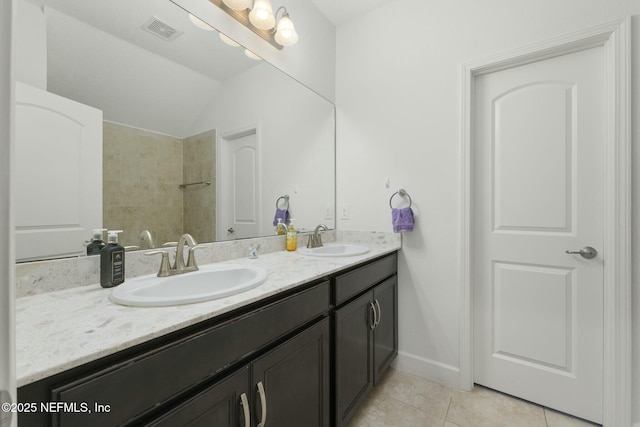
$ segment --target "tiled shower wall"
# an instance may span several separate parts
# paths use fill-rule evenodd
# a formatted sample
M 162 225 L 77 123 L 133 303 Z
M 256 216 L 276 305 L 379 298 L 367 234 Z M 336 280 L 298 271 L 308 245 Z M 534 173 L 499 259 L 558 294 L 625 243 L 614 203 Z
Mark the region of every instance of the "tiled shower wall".
M 103 128 L 103 228 L 125 230 L 120 236 L 120 243 L 124 246 L 135 246 L 146 247 L 140 239 L 140 233 L 144 230 L 151 231 L 156 247 L 168 241 L 177 241 L 182 233 L 189 232 L 200 242 L 209 242 L 215 239 L 215 130 L 183 139 L 105 121 Z M 211 181 L 209 186 L 192 186 L 181 189 L 179 184 L 199 181 Z
M 188 186 L 183 189 L 184 222 L 183 227 L 184 232 L 190 234 L 199 242 L 215 242 L 216 202 L 216 185 L 215 176 L 216 156 L 215 152 L 216 144 L 216 133 L 214 129 L 206 132 L 183 139 L 183 175 L 185 183 L 210 182 L 210 186 L 205 184 Z

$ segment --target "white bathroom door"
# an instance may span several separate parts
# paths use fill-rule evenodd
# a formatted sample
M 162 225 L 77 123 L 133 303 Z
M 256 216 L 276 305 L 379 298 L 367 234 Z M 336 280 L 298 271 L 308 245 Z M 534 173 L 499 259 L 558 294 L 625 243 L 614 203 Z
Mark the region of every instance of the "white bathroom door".
M 607 256 L 603 252 L 603 142 L 605 137 L 604 68 L 604 48 L 598 47 L 478 76 L 475 81 L 474 297 L 474 379 L 476 383 L 598 423 L 602 423 L 603 399 L 603 264 Z M 592 258 L 568 252 L 591 246 L 599 253 Z
M 220 210 L 222 214 L 221 228 L 216 235 L 223 239 L 235 239 L 259 236 L 259 213 L 258 150 L 255 128 L 230 136 L 224 136 L 221 140 L 221 201 Z
M 102 111 L 25 84 L 17 83 L 15 95 L 15 161 L 14 166 L 15 194 L 16 259 L 21 261 L 82 255 L 86 250 L 83 242 L 90 239 L 92 229 L 102 227 Z

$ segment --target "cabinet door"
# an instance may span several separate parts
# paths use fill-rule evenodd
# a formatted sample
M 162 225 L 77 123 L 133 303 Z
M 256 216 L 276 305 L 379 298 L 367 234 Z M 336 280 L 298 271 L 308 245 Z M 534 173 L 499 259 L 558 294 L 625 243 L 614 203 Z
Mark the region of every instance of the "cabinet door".
M 178 426 L 201 427 L 250 427 L 250 410 L 248 401 L 249 391 L 249 367 L 244 367 L 239 371 L 214 385 L 190 399 L 160 418 L 145 425 L 149 427 L 173 427 Z
M 252 418 L 254 427 L 262 422 L 264 416 L 266 426 L 289 427 L 329 427 L 329 349 L 330 339 L 329 318 L 325 319 L 269 352 L 255 361 L 252 365 L 254 390 L 252 392 L 253 404 Z M 263 397 L 257 388 L 258 383 L 263 386 L 264 392 Z M 266 405 L 266 414 L 263 405 L 262 396 Z
M 387 369 L 398 353 L 397 302 L 397 276 L 393 276 L 374 288 L 374 304 L 376 308 L 376 315 L 377 325 L 373 331 L 374 337 L 374 385 L 380 380 Z
M 373 335 L 371 331 L 373 324 L 373 304 L 372 293 L 369 292 L 335 311 L 335 393 L 336 423 L 338 427 L 345 426 L 352 417 L 373 386 Z

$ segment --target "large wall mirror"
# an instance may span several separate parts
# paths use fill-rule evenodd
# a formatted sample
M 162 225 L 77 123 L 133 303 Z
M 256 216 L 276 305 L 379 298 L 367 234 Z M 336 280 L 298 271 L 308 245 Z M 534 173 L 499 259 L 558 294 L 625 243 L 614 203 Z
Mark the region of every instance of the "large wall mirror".
M 191 233 L 200 243 L 275 234 L 273 223 L 276 209 L 288 207 L 298 229 L 312 229 L 321 222 L 334 229 L 335 177 L 335 114 L 333 104 L 264 61 L 250 56 L 243 47 L 226 43 L 217 31 L 198 27 L 186 12 L 168 0 L 32 0 L 44 8 L 47 30 L 47 91 L 99 109 L 103 112 L 103 227 L 111 229 L 125 229 L 120 241 L 125 245 L 145 249 L 150 245 L 144 231 L 149 231 L 155 246 L 175 240 L 183 233 Z

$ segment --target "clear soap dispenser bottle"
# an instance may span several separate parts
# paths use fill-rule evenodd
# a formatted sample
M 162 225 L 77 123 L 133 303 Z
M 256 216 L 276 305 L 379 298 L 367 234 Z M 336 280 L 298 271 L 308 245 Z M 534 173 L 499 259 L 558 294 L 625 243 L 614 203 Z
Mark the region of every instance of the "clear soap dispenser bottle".
M 100 271 L 101 281 L 100 283 L 102 287 L 107 288 L 117 286 L 125 281 L 125 248 L 118 244 L 118 233 L 122 233 L 122 230 L 108 230 L 108 244 L 100 251 L 101 263 L 101 267 Z
M 295 229 L 293 224 L 294 220 L 292 218 L 287 229 L 286 238 L 286 250 L 289 251 L 296 251 L 297 247 L 297 232 Z

